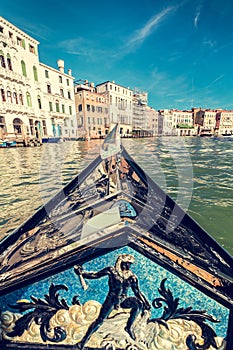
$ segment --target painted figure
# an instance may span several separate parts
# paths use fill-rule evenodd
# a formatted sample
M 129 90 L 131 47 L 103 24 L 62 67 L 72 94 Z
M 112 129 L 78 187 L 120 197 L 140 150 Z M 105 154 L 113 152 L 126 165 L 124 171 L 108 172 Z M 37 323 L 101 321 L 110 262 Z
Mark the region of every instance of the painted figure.
M 125 329 L 133 340 L 136 340 L 135 335 L 131 327 L 138 314 L 140 313 L 144 314 L 145 310 L 150 310 L 150 305 L 147 299 L 140 291 L 137 277 L 130 269 L 131 265 L 134 261 L 134 257 L 129 254 L 121 254 L 117 259 L 115 266 L 107 267 L 97 272 L 87 272 L 83 271 L 82 267 L 78 265 L 74 266 L 74 270 L 76 274 L 83 278 L 90 279 L 97 279 L 108 275 L 108 282 L 109 290 L 106 298 L 102 306 L 98 317 L 89 327 L 81 342 L 77 344 L 77 349 L 82 349 L 91 336 L 103 323 L 103 322 L 109 315 L 113 309 L 124 308 L 131 309 L 130 314 Z M 135 297 L 128 297 L 127 294 L 130 287 L 134 293 Z

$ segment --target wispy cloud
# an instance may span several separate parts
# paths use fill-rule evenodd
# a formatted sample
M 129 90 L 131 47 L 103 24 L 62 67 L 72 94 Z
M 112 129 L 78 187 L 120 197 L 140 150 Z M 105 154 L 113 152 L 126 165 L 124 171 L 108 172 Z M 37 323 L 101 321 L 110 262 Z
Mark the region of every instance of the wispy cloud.
M 196 10 L 196 13 L 194 17 L 194 27 L 197 28 L 198 28 L 198 24 L 201 12 L 201 5 L 199 5 Z
M 79 38 L 69 39 L 65 40 L 58 43 L 57 46 L 62 49 L 69 54 L 79 56 L 84 56 L 92 60 L 96 60 L 96 57 L 100 57 L 105 53 L 104 49 L 98 48 L 93 41 L 87 39 L 82 37 L 77 37 Z
M 142 44 L 145 40 L 148 37 L 166 20 L 168 16 L 176 11 L 178 7 L 172 6 L 166 8 L 160 12 L 156 14 L 147 21 L 143 27 L 135 31 L 132 36 L 128 41 L 125 46 L 126 51 L 130 51 L 133 49 L 137 46 Z
M 204 89 L 209 88 L 215 84 L 217 82 L 222 79 L 225 75 L 226 74 L 222 74 L 216 78 L 209 84 L 207 85 L 209 86 L 204 87 L 206 88 Z

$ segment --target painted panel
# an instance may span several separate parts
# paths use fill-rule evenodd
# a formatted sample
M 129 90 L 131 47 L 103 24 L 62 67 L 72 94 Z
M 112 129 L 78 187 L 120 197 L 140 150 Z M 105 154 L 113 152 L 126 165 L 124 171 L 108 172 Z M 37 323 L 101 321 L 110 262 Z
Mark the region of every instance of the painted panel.
M 131 248 L 127 246 L 85 263 L 82 267 L 77 266 L 32 285 L 0 298 L 1 312 L 1 327 L 2 339 L 12 342 L 29 344 L 27 348 L 31 349 L 30 344 L 57 344 L 57 349 L 63 344 L 74 346 L 78 349 L 86 348 L 91 349 L 162 349 L 173 350 L 196 349 L 224 349 L 229 316 L 229 310 L 158 265 Z

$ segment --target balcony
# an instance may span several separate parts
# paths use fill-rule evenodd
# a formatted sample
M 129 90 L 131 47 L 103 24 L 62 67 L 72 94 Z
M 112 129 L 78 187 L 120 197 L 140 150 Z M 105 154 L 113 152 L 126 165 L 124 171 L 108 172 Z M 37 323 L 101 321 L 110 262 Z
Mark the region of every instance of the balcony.
M 13 82 L 15 82 L 23 84 L 23 85 L 30 84 L 30 79 L 26 77 L 21 74 L 17 73 L 6 68 L 0 67 L 0 77 L 4 77 L 2 78 L 7 79 Z
M 0 112 L 3 113 L 7 113 L 7 112 L 19 114 L 26 114 L 33 115 L 35 114 L 33 109 L 34 108 L 23 105 L 8 103 L 2 103 L 4 104 L 0 105 Z

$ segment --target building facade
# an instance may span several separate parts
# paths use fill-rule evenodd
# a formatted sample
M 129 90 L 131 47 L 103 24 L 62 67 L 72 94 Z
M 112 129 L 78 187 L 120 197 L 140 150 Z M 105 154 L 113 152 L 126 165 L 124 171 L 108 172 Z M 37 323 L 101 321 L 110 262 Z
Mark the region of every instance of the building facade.
M 130 89 L 117 84 L 113 81 L 107 81 L 97 85 L 96 88 L 96 92 L 106 97 L 108 101 L 109 105 L 109 113 L 110 127 L 114 126 L 118 122 L 120 125 L 120 133 L 122 137 L 128 137 L 132 136 L 132 127 L 133 109 L 132 104 L 133 106 L 133 91 Z
M 148 94 L 147 92 L 143 92 L 135 88 L 133 92 L 133 107 L 132 126 L 132 130 L 134 135 L 137 136 L 145 136 L 147 135 L 148 127 L 148 116 L 147 112 L 148 100 Z
M 25 143 L 37 140 L 40 142 L 44 139 L 69 135 L 75 135 L 76 126 L 74 94 L 73 89 L 73 77 L 69 74 L 65 74 L 62 65 L 62 61 L 60 61 L 61 67 L 57 70 L 43 64 L 39 60 L 38 48 L 39 42 L 12 24 L 2 17 L 0 17 L 0 88 L 1 92 L 0 101 L 0 138 L 14 139 Z
M 230 136 L 233 135 L 233 111 L 231 110 L 220 110 L 216 112 L 216 120 L 215 133 L 218 135 Z
M 75 93 L 76 115 L 77 115 L 78 131 L 79 138 L 84 139 L 89 139 L 104 138 L 108 134 L 110 125 L 109 118 L 109 105 L 107 96 L 105 94 L 97 93 L 93 83 L 89 84 L 87 80 L 82 84 L 77 84 L 74 89 Z

